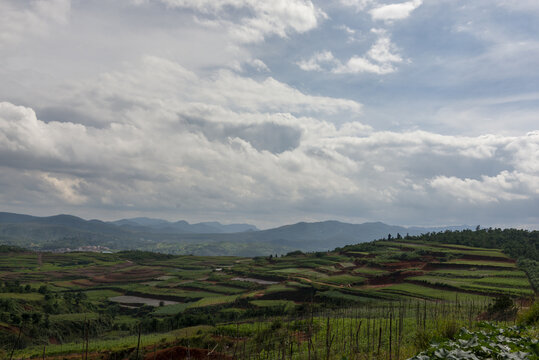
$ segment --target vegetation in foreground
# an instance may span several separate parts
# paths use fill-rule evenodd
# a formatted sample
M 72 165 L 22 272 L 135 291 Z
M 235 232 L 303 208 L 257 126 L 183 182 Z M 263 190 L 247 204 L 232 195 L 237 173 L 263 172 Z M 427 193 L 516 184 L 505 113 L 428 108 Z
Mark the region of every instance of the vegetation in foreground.
M 488 323 L 479 323 L 475 331 L 470 331 L 464 328 L 452 339 L 448 339 L 439 343 L 432 344 L 428 349 L 410 359 L 411 360 L 452 359 L 468 359 L 472 360 L 487 359 L 513 359 L 518 360 L 539 359 L 539 346 L 537 338 L 531 337 L 530 330 L 522 326 L 501 327 Z

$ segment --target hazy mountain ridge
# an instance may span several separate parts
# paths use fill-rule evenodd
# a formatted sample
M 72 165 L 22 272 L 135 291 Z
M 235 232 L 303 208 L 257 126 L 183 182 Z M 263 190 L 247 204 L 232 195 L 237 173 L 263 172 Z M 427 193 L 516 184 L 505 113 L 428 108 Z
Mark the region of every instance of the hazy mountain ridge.
M 70 215 L 59 215 L 47 217 L 39 217 L 9 213 L 0 213 L 0 243 L 22 246 L 37 249 L 50 249 L 91 245 L 99 245 L 119 250 L 128 249 L 137 249 L 163 252 L 205 255 L 236 255 L 249 256 L 288 252 L 293 250 L 312 251 L 322 251 L 357 243 L 370 241 L 392 235 L 417 235 L 428 232 L 443 231 L 446 227 L 432 228 L 408 227 L 389 225 L 379 222 L 356 224 L 345 223 L 333 220 L 312 223 L 302 222 L 265 230 L 257 230 L 254 226 L 246 224 L 223 225 L 217 222 L 209 222 L 190 224 L 185 221 L 171 222 L 159 219 L 142 218 L 124 219 L 113 222 L 105 222 L 98 220 L 86 220 Z M 451 227 L 451 229 L 471 228 L 469 226 Z M 231 232 L 238 229 L 243 231 Z
M 164 233 L 199 233 L 203 234 L 224 233 L 235 233 L 249 231 L 258 231 L 257 227 L 250 224 L 231 224 L 225 225 L 215 221 L 213 222 L 203 222 L 191 224 L 183 220 L 172 222 L 160 219 L 155 219 L 144 217 L 125 219 L 109 222 L 112 224 L 136 231 L 145 231 L 142 229 L 146 228 L 146 231 Z

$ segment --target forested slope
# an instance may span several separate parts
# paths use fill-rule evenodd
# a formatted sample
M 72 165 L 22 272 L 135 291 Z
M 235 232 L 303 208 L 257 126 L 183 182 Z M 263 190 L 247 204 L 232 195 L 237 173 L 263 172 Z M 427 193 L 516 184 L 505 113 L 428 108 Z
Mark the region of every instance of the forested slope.
M 511 257 L 516 259 L 521 258 L 527 258 L 539 261 L 539 253 L 538 249 L 539 239 L 539 231 L 532 231 L 517 229 L 509 229 L 489 228 L 485 229 L 454 231 L 449 231 L 434 233 L 428 233 L 416 236 L 406 236 L 405 240 L 420 241 L 429 241 L 447 244 L 454 244 L 477 247 L 502 249 L 502 251 Z

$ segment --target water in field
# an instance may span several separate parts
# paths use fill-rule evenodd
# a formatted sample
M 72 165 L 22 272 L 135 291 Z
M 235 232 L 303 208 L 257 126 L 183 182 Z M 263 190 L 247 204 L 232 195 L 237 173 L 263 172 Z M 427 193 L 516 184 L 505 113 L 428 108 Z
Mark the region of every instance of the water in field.
M 278 282 L 272 281 L 263 280 L 259 279 L 251 278 L 240 277 L 236 277 L 231 279 L 231 280 L 242 281 L 252 282 L 263 285 L 267 285 L 278 284 Z
M 128 305 L 143 304 L 155 307 L 159 307 L 161 302 L 164 305 L 172 305 L 177 304 L 180 302 L 165 300 L 135 296 L 116 296 L 114 297 L 110 297 L 108 300 L 119 303 L 124 305 Z

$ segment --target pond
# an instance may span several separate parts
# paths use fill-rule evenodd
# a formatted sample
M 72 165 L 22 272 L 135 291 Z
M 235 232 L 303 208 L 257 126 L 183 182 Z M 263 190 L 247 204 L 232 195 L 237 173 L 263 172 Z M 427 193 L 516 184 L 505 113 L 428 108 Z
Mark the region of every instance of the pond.
M 151 306 L 156 307 L 160 306 L 161 301 L 165 305 L 172 305 L 177 304 L 180 302 L 152 298 L 148 298 L 136 296 L 116 296 L 108 299 L 110 301 L 116 302 L 122 304 L 128 305 L 143 304 Z

